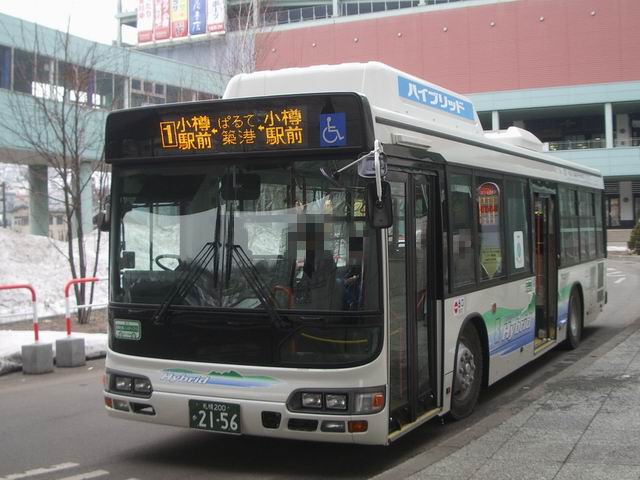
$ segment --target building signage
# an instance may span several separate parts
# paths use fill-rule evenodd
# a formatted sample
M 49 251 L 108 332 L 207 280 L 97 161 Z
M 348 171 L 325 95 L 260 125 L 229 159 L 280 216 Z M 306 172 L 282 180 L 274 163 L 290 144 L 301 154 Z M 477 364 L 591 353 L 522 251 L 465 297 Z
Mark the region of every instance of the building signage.
M 225 4 L 224 0 L 207 0 L 207 32 L 211 33 L 222 34 L 225 32 Z
M 210 151 L 265 150 L 292 147 L 304 147 L 306 143 L 306 116 L 304 107 L 288 108 L 272 109 L 264 111 L 239 111 L 212 115 L 206 114 L 196 114 L 189 116 L 181 116 L 174 120 L 159 121 L 159 128 L 163 150 L 171 149 L 185 151 Z
M 197 35 L 206 33 L 206 0 L 189 0 L 189 31 L 190 35 Z
M 154 40 L 166 40 L 170 38 L 171 31 L 170 10 L 170 0 L 155 0 L 155 4 L 154 32 Z
M 444 92 L 432 86 L 428 86 L 398 75 L 398 93 L 400 97 L 408 99 L 425 106 L 463 118 L 467 120 L 475 121 L 474 107 L 472 103 L 453 94 Z
M 149 42 L 153 40 L 154 14 L 154 0 L 139 0 L 138 5 L 137 20 L 138 38 L 138 42 L 141 43 Z
M 170 12 L 171 18 L 171 34 L 172 38 L 180 38 L 188 36 L 188 0 L 171 0 L 171 8 Z

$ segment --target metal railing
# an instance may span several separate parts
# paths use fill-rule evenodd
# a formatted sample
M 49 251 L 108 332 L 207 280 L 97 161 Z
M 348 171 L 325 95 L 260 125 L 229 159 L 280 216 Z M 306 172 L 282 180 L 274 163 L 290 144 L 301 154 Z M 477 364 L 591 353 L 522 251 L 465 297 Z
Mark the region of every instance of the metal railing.
M 377 1 L 370 0 L 364 1 L 339 2 L 340 16 L 349 16 L 388 11 L 401 9 L 444 4 L 464 2 L 470 0 L 411 0 Z M 333 5 L 329 3 L 313 6 L 282 10 L 277 10 L 265 11 L 262 15 L 261 21 L 263 26 L 272 26 L 331 18 L 333 15 Z M 227 22 L 227 30 L 231 31 L 238 30 L 239 28 L 237 19 L 230 18 Z
M 629 137 L 631 138 L 622 139 L 618 139 L 614 140 L 614 147 L 639 147 L 640 145 L 640 137 Z
M 548 142 L 549 146 L 549 151 L 570 150 L 594 149 L 606 147 L 606 143 L 605 139 L 594 139 L 592 140 L 561 141 L 557 142 Z
M 602 138 L 597 139 L 585 140 L 557 141 L 559 142 L 548 142 L 549 147 L 549 151 L 572 150 L 597 149 L 602 148 L 606 148 L 606 140 Z M 613 148 L 628 147 L 640 147 L 640 137 L 630 137 L 632 138 L 620 139 L 615 139 L 613 143 Z

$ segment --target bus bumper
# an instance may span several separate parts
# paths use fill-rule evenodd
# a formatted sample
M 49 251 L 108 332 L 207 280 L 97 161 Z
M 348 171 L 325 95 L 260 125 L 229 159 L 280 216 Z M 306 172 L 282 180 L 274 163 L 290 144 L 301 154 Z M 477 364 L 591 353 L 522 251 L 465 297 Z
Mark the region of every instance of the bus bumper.
M 105 407 L 109 415 L 113 417 L 151 423 L 190 428 L 190 417 L 189 400 L 237 404 L 240 408 L 240 434 L 287 439 L 341 443 L 351 443 L 377 445 L 384 445 L 388 443 L 387 408 L 376 414 L 354 416 L 350 415 L 337 415 L 297 413 L 290 412 L 284 403 L 252 400 L 197 396 L 154 391 L 150 398 L 135 398 L 104 391 Z M 354 433 L 349 431 L 349 422 L 367 421 L 367 431 Z M 280 418 L 276 427 L 271 421 L 266 427 L 263 412 L 267 412 L 267 418 Z M 326 431 L 328 427 L 340 429 L 340 425 L 344 425 L 344 431 Z M 234 435 L 229 433 L 213 432 L 225 435 Z

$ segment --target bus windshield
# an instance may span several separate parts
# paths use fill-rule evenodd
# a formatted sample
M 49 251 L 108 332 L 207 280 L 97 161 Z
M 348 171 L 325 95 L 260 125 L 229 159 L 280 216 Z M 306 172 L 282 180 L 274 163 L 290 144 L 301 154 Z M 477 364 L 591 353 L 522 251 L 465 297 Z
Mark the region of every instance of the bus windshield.
M 377 241 L 375 231 L 368 227 L 365 216 L 365 184 L 353 169 L 344 173 L 339 183 L 328 180 L 320 170 L 346 165 L 347 161 L 300 161 L 263 159 L 253 162 L 221 162 L 205 165 L 192 163 L 151 168 L 140 166 L 114 168 L 114 191 L 118 200 L 113 206 L 120 226 L 114 251 L 116 255 L 112 301 L 124 303 L 238 309 L 338 311 L 377 311 L 379 294 Z

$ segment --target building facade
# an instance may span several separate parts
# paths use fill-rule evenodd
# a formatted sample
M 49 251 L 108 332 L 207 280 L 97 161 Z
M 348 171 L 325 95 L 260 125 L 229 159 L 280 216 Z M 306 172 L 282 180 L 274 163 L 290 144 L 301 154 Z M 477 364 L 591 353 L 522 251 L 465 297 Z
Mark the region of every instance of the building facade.
M 225 35 L 210 34 L 173 41 L 149 42 L 139 47 L 151 53 L 214 67 L 218 53 L 239 38 L 252 39 L 251 60 L 255 69 L 270 69 L 350 62 L 380 61 L 472 97 L 485 130 L 504 129 L 512 125 L 528 129 L 547 144 L 550 152 L 562 157 L 601 170 L 605 179 L 609 228 L 630 228 L 640 219 L 640 58 L 635 50 L 640 43 L 640 0 L 427 0 L 399 1 L 275 0 L 260 2 L 227 1 L 227 26 Z M 135 11 L 123 16 L 135 27 Z M 251 21 L 239 21 L 243 6 Z M 250 35 L 238 25 L 255 25 Z
M 104 124 L 108 112 L 117 109 L 153 104 L 213 99 L 222 94 L 227 78 L 210 69 L 126 48 L 100 44 L 0 13 L 0 109 L 3 113 L 0 119 L 0 164 L 28 165 L 29 200 L 27 225 L 31 234 L 48 235 L 50 222 L 48 178 L 54 172 L 60 173 L 62 158 L 61 132 L 78 140 L 78 155 L 81 184 L 85 186 L 81 193 L 82 219 L 86 231 L 91 230 L 94 211 L 91 177 L 102 157 Z M 16 187 L 8 183 L 4 186 L 10 192 Z

